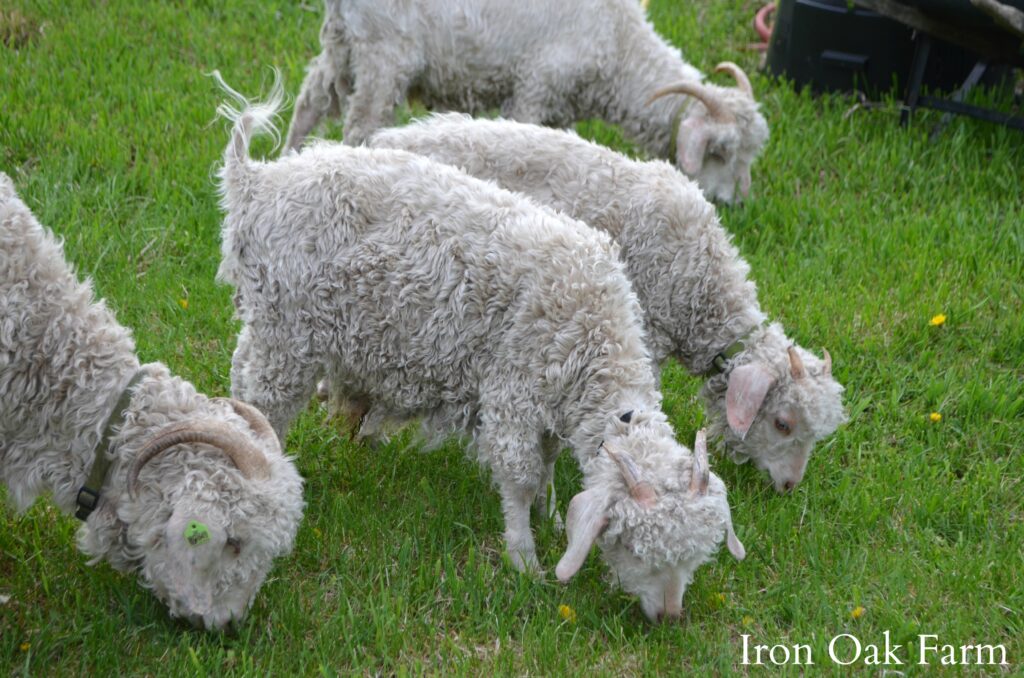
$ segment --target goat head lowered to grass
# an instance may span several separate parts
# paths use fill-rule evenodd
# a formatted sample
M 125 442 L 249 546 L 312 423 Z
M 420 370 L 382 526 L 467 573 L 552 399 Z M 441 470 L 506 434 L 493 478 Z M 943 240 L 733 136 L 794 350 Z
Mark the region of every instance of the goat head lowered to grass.
M 587 478 L 587 488 L 571 500 L 566 517 L 567 550 L 555 570 L 559 581 L 568 581 L 580 568 L 595 542 L 600 548 L 604 559 L 611 564 L 622 588 L 639 597 L 644 614 L 653 621 L 680 617 L 682 598 L 698 567 L 711 559 L 723 540 L 736 560 L 744 560 L 746 550 L 735 534 L 724 483 L 709 470 L 705 431 L 697 432 L 692 456 L 681 449 L 662 449 L 655 455 L 665 455 L 655 464 L 648 463 L 641 467 L 629 453 L 608 441 L 602 445 L 603 452 L 611 461 L 601 473 Z
M 768 140 L 769 130 L 746 73 L 729 61 L 715 67 L 735 79 L 737 87 L 714 85 L 654 30 L 636 0 L 567 0 L 545 3 L 525 3 L 502 0 L 430 0 L 411 4 L 394 0 L 328 0 L 320 38 L 322 50 L 310 63 L 295 108 L 286 146 L 295 150 L 324 116 L 345 113 L 344 140 L 349 145 L 363 144 L 376 129 L 394 125 L 394 107 L 412 92 L 431 108 L 479 114 L 499 106 L 503 118 L 566 128 L 581 120 L 601 119 L 620 126 L 624 134 L 653 157 L 669 159 L 696 181 L 711 200 L 733 203 L 749 194 L 752 165 Z M 452 49 L 452 44 L 474 45 L 472 49 Z
M 41 492 L 51 491 L 56 505 L 83 518 L 77 545 L 96 562 L 105 560 L 118 570 L 140 572 L 143 584 L 168 605 L 170 613 L 212 630 L 244 617 L 276 557 L 290 552 L 303 510 L 302 481 L 261 413 L 240 401 L 207 398 L 158 362 L 140 366 L 129 331 L 118 323 L 102 301 L 94 301 L 90 283 L 78 282 L 56 239 L 42 227 L 16 194 L 11 180 L 0 173 L 0 373 L 0 477 L 16 507 L 27 508 Z

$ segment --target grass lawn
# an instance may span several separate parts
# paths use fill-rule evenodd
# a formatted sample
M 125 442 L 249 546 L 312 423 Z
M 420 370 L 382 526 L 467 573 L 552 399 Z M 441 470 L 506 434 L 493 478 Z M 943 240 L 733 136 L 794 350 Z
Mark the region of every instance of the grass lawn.
M 73 546 L 77 522 L 41 500 L 23 516 L 0 510 L 0 675 L 255 674 L 291 675 L 419 672 L 616 674 L 702 670 L 716 674 L 763 672 L 741 664 L 743 633 L 754 643 L 811 645 L 816 671 L 841 672 L 828 656 L 828 641 L 843 632 L 877 645 L 888 631 L 904 663 L 915 661 L 918 634 L 936 634 L 936 644 L 1003 644 L 1011 666 L 982 672 L 1024 671 L 1024 200 L 1024 134 L 957 118 L 934 143 L 927 135 L 938 114 L 920 113 L 908 130 L 898 126 L 897 105 L 857 111 L 848 96 L 814 98 L 759 75 L 753 79 L 773 136 L 754 170 L 754 200 L 720 213 L 753 268 L 764 309 L 806 348 L 830 348 L 851 421 L 817 449 L 802 486 L 780 497 L 753 468 L 712 459 L 729 488 L 733 517 L 749 556 L 739 565 L 725 553 L 699 571 L 685 598 L 685 623 L 651 628 L 632 599 L 609 590 L 604 569 L 594 554 L 570 586 L 557 585 L 552 574 L 565 542 L 548 524 L 538 525 L 538 552 L 549 573 L 542 581 L 519 575 L 502 561 L 500 500 L 482 472 L 454 444 L 427 456 L 398 441 L 378 451 L 352 445 L 309 407 L 286 440 L 306 480 L 307 511 L 293 555 L 279 562 L 237 634 L 206 634 L 171 619 L 152 595 L 105 564 L 90 568 Z M 39 219 L 65 239 L 67 254 L 134 333 L 143 361 L 162 361 L 210 395 L 225 395 L 236 330 L 228 288 L 215 284 L 220 215 L 211 177 L 229 135 L 213 111 L 223 97 L 205 73 L 217 68 L 242 93 L 266 92 L 275 65 L 295 95 L 307 60 L 318 50 L 320 3 L 226 0 L 197 2 L 4 0 L 0 9 L 0 164 Z M 750 20 L 759 3 L 742 0 L 653 1 L 650 13 L 657 27 L 705 71 L 727 58 L 755 70 Z M 689 445 L 702 420 L 697 381 L 675 365 L 664 372 L 665 405 L 681 441 Z M 579 474 L 565 454 L 558 470 L 561 509 L 579 487 Z M 614 130 L 588 122 L 583 133 L 625 149 Z M 932 653 L 932 667 L 893 667 L 922 675 L 940 662 Z M 558 606 L 571 606 L 576 619 L 563 620 Z

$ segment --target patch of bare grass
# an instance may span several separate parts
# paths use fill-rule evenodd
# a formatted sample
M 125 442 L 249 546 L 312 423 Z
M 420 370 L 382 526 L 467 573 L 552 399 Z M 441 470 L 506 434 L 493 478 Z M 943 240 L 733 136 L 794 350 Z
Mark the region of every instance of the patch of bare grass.
M 43 24 L 38 19 L 27 15 L 16 9 L 0 9 L 0 43 L 10 49 L 19 50 L 27 46 L 40 37 L 43 31 Z

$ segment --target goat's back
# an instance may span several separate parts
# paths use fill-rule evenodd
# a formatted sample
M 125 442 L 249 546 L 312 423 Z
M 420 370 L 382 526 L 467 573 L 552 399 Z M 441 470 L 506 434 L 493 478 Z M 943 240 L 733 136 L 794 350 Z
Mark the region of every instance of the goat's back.
M 467 391 L 479 372 L 501 364 L 505 369 L 535 373 L 561 361 L 582 345 L 621 345 L 645 361 L 639 308 L 609 237 L 582 224 L 447 166 L 405 152 L 320 144 L 270 163 L 251 163 L 245 187 L 226 192 L 221 277 L 236 285 L 240 317 L 258 333 L 288 332 L 287 341 L 310 352 L 310 360 L 342 360 L 342 371 L 359 375 L 370 391 L 398 393 L 434 384 L 433 397 L 450 390 Z M 429 397 L 426 391 L 409 395 L 410 402 Z

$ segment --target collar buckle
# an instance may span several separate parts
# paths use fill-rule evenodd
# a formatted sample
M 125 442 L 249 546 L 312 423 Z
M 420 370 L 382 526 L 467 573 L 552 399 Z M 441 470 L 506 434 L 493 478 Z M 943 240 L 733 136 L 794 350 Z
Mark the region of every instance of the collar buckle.
M 712 367 L 720 373 L 724 373 L 726 371 L 728 358 L 722 353 L 717 353 L 712 361 Z
M 732 343 L 714 356 L 708 369 L 705 373 L 708 377 L 716 374 L 723 374 L 729 371 L 730 365 L 730 361 L 737 355 L 746 349 L 746 343 L 758 328 L 756 327 L 740 339 Z
M 75 517 L 83 522 L 87 520 L 88 518 L 98 505 L 100 496 L 98 490 L 83 486 L 79 491 L 76 500 L 77 509 L 75 513 Z

